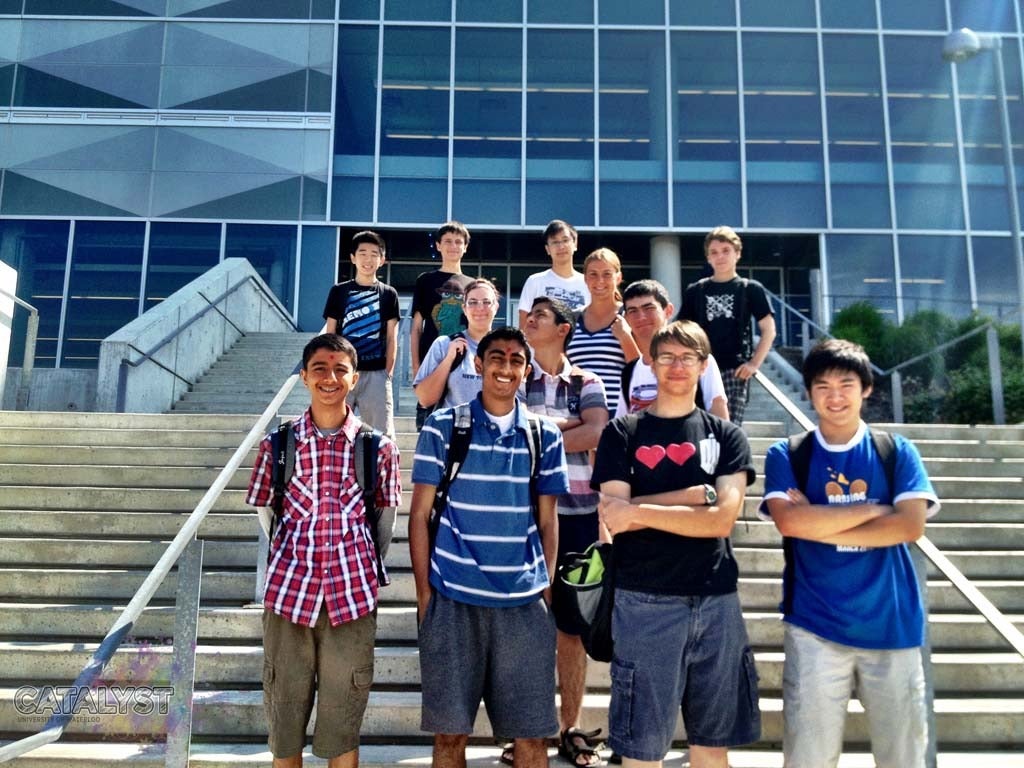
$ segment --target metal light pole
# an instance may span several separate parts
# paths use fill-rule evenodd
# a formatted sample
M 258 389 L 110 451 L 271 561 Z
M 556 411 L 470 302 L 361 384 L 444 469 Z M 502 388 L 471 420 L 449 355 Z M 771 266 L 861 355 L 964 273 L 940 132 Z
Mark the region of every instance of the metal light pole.
M 993 51 L 996 62 L 996 72 L 1000 110 L 1003 152 L 1007 190 L 1009 199 L 1011 231 L 1017 276 L 1019 321 L 1021 329 L 1022 353 L 1024 355 L 1024 251 L 1014 163 L 1011 132 L 1003 62 L 1001 36 L 993 34 L 979 34 L 966 27 L 949 33 L 944 40 L 942 57 L 945 61 L 959 63 L 969 60 L 984 50 Z

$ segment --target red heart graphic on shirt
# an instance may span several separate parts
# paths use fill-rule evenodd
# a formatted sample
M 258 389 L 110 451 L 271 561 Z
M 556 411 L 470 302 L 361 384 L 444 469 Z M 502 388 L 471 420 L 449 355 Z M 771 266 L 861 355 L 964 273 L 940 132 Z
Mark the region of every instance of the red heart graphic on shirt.
M 662 446 L 654 445 L 652 446 L 642 446 L 637 449 L 635 453 L 636 459 L 648 468 L 653 470 L 658 463 L 665 457 L 666 451 Z
M 687 442 L 682 444 L 670 444 L 667 448 L 666 453 L 670 460 L 681 466 L 691 457 L 696 453 L 696 447 L 691 443 Z

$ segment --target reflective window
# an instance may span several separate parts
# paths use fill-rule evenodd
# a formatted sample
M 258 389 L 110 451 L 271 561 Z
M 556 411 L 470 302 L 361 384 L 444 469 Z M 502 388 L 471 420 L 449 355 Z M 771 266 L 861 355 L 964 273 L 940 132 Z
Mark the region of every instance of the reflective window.
M 148 209 L 155 128 L 92 125 L 14 124 L 6 127 L 10 137 L 3 152 L 6 167 L 0 212 L 7 214 L 108 216 L 148 216 Z
M 237 110 L 330 112 L 330 87 L 333 64 L 333 31 L 329 26 L 294 24 L 175 23 L 168 25 L 161 104 L 165 108 L 196 110 Z
M 979 31 L 998 32 L 1016 32 L 1016 27 L 1013 6 L 1013 0 L 986 0 L 982 2 L 975 0 L 950 0 L 951 22 L 951 29 L 966 27 Z
M 721 0 L 669 0 L 670 12 L 670 23 L 674 25 L 713 26 L 732 26 L 736 24 L 735 13 L 735 4 L 731 2 L 721 2 Z
M 324 322 L 322 311 L 329 288 L 336 282 L 336 273 L 339 256 L 348 264 L 348 243 L 342 243 L 342 255 L 338 249 L 338 231 L 337 227 L 311 226 L 304 226 L 301 232 L 302 241 L 298 312 L 298 323 L 301 330 L 311 332 L 319 331 Z M 348 271 L 341 272 L 347 277 Z
M 832 188 L 833 226 L 839 228 L 866 227 L 889 227 L 891 223 L 878 42 L 875 36 L 825 34 L 823 38 L 823 46 L 828 124 L 830 176 Z
M 593 22 L 593 0 L 562 0 L 556 3 L 551 0 L 527 0 L 528 14 L 528 23 L 589 24 Z
M 828 266 L 829 291 L 832 301 L 832 310 L 836 312 L 853 303 L 868 301 L 894 321 L 896 316 L 896 293 L 892 238 L 885 235 L 828 235 L 826 239 Z
M 138 316 L 145 226 L 144 222 L 76 221 L 61 362 L 62 367 L 92 368 L 97 366 L 100 343 L 103 339 Z
M 1011 239 L 1006 237 L 977 237 L 972 237 L 972 256 L 975 269 L 978 311 L 986 315 L 1003 321 L 1016 322 L 1016 316 L 1019 305 L 1019 298 L 1017 290 L 1017 276 Z
M 741 23 L 745 26 L 770 27 L 816 27 L 815 4 L 814 0 L 790 0 L 782 6 L 774 0 L 741 0 Z
M 17 296 L 38 309 L 39 323 L 35 355 L 36 367 L 54 367 L 55 363 L 63 297 L 69 222 L 52 220 L 36 221 L 5 220 L 0 220 L 0 260 L 18 270 Z M 28 313 L 21 309 L 15 309 L 8 365 L 22 366 Z
M 151 22 L 101 21 L 67 21 L 34 20 L 23 22 L 14 95 L 14 105 L 37 107 L 156 108 L 159 90 L 161 50 L 163 46 L 163 24 Z
M 826 223 L 824 195 L 820 97 L 816 37 L 812 34 L 774 34 L 746 33 L 743 38 L 748 209 L 749 226 L 794 227 L 820 227 Z
M 602 225 L 649 226 L 664 226 L 668 224 L 667 195 L 666 109 L 665 36 L 660 32 L 601 32 L 600 43 L 600 192 Z
M 522 132 L 522 32 L 514 29 L 463 29 L 458 30 L 456 41 L 453 164 L 453 215 L 461 219 L 483 223 L 519 224 L 520 218 Z
M 901 228 L 942 229 L 962 229 L 964 222 L 956 146 L 956 136 L 950 67 L 941 61 L 942 37 L 910 37 L 886 36 L 885 45 L 896 212 L 896 225 Z
M 10 106 L 12 102 L 12 95 L 16 64 L 19 57 L 19 49 L 22 21 L 10 19 L 11 20 L 0 19 L 0 107 Z
M 822 26 L 828 28 L 861 28 L 874 29 L 877 25 L 875 0 L 819 0 L 820 4 Z
M 966 241 L 964 237 L 901 235 L 899 239 L 901 278 L 904 314 L 908 316 L 922 309 L 935 309 L 952 316 L 964 316 L 971 312 Z
M 340 0 L 339 9 L 339 16 L 342 20 L 359 19 L 376 20 L 380 18 L 380 8 L 381 0 Z
M 304 180 L 313 187 L 315 201 L 317 185 L 325 186 L 329 135 L 328 131 L 305 131 L 277 129 L 201 128 L 161 128 L 157 146 L 153 206 L 154 215 L 179 218 L 220 218 L 298 220 Z M 321 194 L 320 219 L 325 216 Z
M 902 29 L 947 30 L 945 4 L 934 0 L 900 0 L 900 2 L 880 2 L 883 28 L 891 30 Z
M 222 18 L 285 19 L 334 19 L 334 0 L 167 0 L 169 16 Z
M 24 11 L 26 14 L 45 15 L 123 16 L 164 16 L 166 0 L 25 0 Z M 21 4 L 20 0 L 9 4 L 18 8 L 14 12 L 19 12 Z
M 336 85 L 336 113 L 331 219 L 343 221 L 370 221 L 373 217 L 373 187 L 377 93 L 378 28 L 366 26 L 340 26 L 338 34 L 338 73 Z
M 221 224 L 153 222 L 150 227 L 149 248 L 146 274 L 144 311 L 147 311 L 218 263 L 220 252 Z
M 291 310 L 294 302 L 293 292 L 296 258 L 297 230 L 295 226 L 276 226 L 237 224 L 227 224 L 225 258 L 246 258 L 286 308 Z
M 0 14 L 20 14 L 23 9 L 23 5 L 22 0 L 0 0 Z
M 448 28 L 414 28 L 386 27 L 384 38 L 382 112 L 381 116 L 379 218 L 386 221 L 435 223 L 446 219 L 447 195 L 450 78 L 450 34 Z
M 964 154 L 971 228 L 975 230 L 1010 230 L 1010 223 L 1000 106 L 997 93 L 996 57 L 986 53 L 955 66 L 958 80 Z M 1018 131 L 1024 124 L 1024 108 L 1019 97 L 1021 85 L 1017 41 L 1007 39 L 1004 44 L 1003 59 L 1006 64 L 1005 70 L 1011 131 Z M 1024 182 L 1024 158 L 1017 149 L 1017 184 Z M 1020 147 L 1020 137 L 1014 143 Z
M 674 225 L 679 226 L 706 226 L 711 222 L 741 222 L 739 111 L 737 77 L 736 36 L 732 33 L 677 32 L 672 34 L 673 122 L 676 134 L 674 138 Z
M 520 23 L 523 19 L 523 0 L 457 0 L 456 5 L 457 21 L 482 22 L 497 22 Z
M 633 0 L 627 3 L 620 0 L 599 0 L 599 24 L 649 24 L 660 25 L 665 23 L 665 7 L 664 0 Z
M 452 16 L 452 0 L 385 0 L 385 18 L 389 20 L 408 21 L 450 21 Z
M 593 33 L 585 30 L 533 30 L 528 31 L 527 80 L 527 145 L 526 220 L 528 224 L 543 225 L 553 218 L 563 218 L 578 226 L 594 224 L 594 104 Z

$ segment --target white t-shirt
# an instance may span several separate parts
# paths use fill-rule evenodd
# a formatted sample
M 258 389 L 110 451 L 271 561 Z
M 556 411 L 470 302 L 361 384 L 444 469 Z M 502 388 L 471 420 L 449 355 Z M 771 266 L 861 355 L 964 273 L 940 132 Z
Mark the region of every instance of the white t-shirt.
M 628 399 L 620 398 L 615 411 L 615 417 L 644 410 L 651 405 L 657 394 L 657 380 L 651 368 L 641 359 L 637 360 L 629 382 Z M 720 370 L 713 355 L 709 355 L 707 368 L 700 378 L 700 385 L 704 402 L 704 409 L 710 412 L 713 401 L 718 397 L 726 397 Z
M 590 296 L 583 274 L 574 270 L 573 275 L 569 278 L 564 278 L 556 274 L 551 268 L 542 272 L 532 274 L 527 278 L 520 295 L 518 309 L 528 313 L 532 308 L 534 299 L 540 296 L 544 296 L 562 301 L 575 311 L 580 310 L 590 302 Z

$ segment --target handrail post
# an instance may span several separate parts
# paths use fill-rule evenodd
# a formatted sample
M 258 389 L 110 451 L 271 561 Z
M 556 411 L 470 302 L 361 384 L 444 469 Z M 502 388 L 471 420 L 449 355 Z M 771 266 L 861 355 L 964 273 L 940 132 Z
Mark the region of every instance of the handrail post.
M 924 621 L 924 640 L 921 651 L 925 688 L 925 699 L 927 730 L 926 768 L 937 768 L 937 739 L 934 703 L 934 680 L 932 660 L 932 650 L 929 621 L 930 603 L 927 582 L 928 559 L 919 547 L 910 547 L 922 604 Z
M 167 722 L 167 738 L 165 752 L 165 768 L 187 768 L 189 762 L 195 677 L 196 655 L 204 541 L 194 538 L 185 548 L 178 562 L 178 579 L 175 606 L 175 619 L 170 683 L 172 688 L 172 700 Z
M 810 330 L 810 326 L 806 319 L 801 321 L 801 348 L 802 358 L 806 359 L 810 351 L 811 345 Z
M 1006 418 L 1003 383 L 1001 372 L 1001 362 L 998 335 L 996 329 L 990 325 L 986 332 L 986 336 L 991 392 L 993 408 L 993 423 L 997 425 L 1006 425 Z
M 25 344 L 21 376 L 16 398 L 16 410 L 28 410 L 31 388 L 31 381 L 34 367 L 35 353 L 37 341 L 39 320 L 37 310 L 33 308 L 29 310 L 29 317 L 27 323 Z
M 891 375 L 891 387 L 892 397 L 893 419 L 894 423 L 904 423 L 904 406 L 903 397 L 902 378 L 899 371 L 893 371 Z

